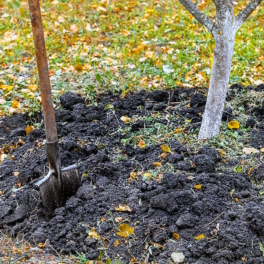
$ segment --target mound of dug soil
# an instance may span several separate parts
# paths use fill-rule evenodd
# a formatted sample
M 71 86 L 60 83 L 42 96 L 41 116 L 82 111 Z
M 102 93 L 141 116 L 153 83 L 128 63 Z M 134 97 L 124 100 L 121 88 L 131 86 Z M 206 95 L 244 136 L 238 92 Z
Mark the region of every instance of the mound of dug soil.
M 79 172 L 82 176 L 82 184 L 75 196 L 70 198 L 63 207 L 56 209 L 50 221 L 46 221 L 38 191 L 33 185 L 47 173 L 47 161 L 45 151 L 45 136 L 43 124 L 27 135 L 24 129 L 29 122 L 41 124 L 42 116 L 38 114 L 30 118 L 25 114 L 3 119 L 0 125 L 0 131 L 3 155 L 8 157 L 0 164 L 0 228 L 12 235 L 24 234 L 25 239 L 34 244 L 44 243 L 48 240 L 54 249 L 65 254 L 83 252 L 89 260 L 102 259 L 118 260 L 128 264 L 131 260 L 143 263 L 172 263 L 171 253 L 176 252 L 185 255 L 185 263 L 264 263 L 263 253 L 260 249 L 260 243 L 264 245 L 264 205 L 258 191 L 251 182 L 247 174 L 215 171 L 216 164 L 222 162 L 218 151 L 205 145 L 196 153 L 189 153 L 188 146 L 184 146 L 175 140 L 166 142 L 172 152 L 163 154 L 160 143 L 142 148 L 128 144 L 126 140 L 135 133 L 158 123 L 168 126 L 174 126 L 181 123 L 179 115 L 189 119 L 194 129 L 199 127 L 206 100 L 204 94 L 194 89 L 178 89 L 172 92 L 156 91 L 148 94 L 143 91 L 122 99 L 117 96 L 110 94 L 101 99 L 97 105 L 86 106 L 83 99 L 70 93 L 63 95 L 61 99 L 63 110 L 56 110 L 56 117 L 61 153 L 62 167 L 79 163 Z M 175 117 L 171 120 L 161 119 L 154 124 L 149 121 L 124 122 L 119 118 L 138 116 L 147 117 L 160 112 L 166 114 L 166 111 Z M 156 165 L 171 168 L 152 178 L 146 171 L 155 170 Z M 172 107 L 183 100 L 190 100 L 190 108 L 181 108 L 176 114 Z M 120 235 L 119 230 L 125 223 L 131 227 Z M 48 247 L 44 250 L 53 250 Z

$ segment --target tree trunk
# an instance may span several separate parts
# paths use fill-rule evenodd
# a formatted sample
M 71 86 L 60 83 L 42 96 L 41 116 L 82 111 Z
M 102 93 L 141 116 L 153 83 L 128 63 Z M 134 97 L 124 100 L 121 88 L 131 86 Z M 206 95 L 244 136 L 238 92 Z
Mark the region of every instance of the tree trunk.
M 219 39 L 216 38 L 213 64 L 210 81 L 208 96 L 203 116 L 201 128 L 199 134 L 199 139 L 207 139 L 219 134 L 223 110 L 228 87 L 231 68 L 234 45 L 234 33 L 228 39 L 224 36 Z
M 217 30 L 214 34 L 215 40 L 214 59 L 211 74 L 208 96 L 203 116 L 201 128 L 199 134 L 199 139 L 208 139 L 213 137 L 219 133 L 224 105 L 228 87 L 233 55 L 235 36 L 236 31 L 234 27 L 233 21 L 233 17 L 232 13 L 228 9 L 224 9 L 223 5 L 216 10 L 219 14 L 217 17 Z

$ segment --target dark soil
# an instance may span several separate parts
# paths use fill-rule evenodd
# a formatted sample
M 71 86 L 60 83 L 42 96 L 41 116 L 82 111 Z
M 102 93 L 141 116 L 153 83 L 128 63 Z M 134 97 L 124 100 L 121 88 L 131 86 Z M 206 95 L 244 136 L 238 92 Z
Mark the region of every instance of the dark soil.
M 185 263 L 247 263 L 256 264 L 264 262 L 259 242 L 264 245 L 264 208 L 263 199 L 258 196 L 259 191 L 251 181 L 246 173 L 229 173 L 220 170 L 215 171 L 216 165 L 222 162 L 219 152 L 205 145 L 196 153 L 190 153 L 187 147 L 174 140 L 167 143 L 172 151 L 164 160 L 161 156 L 162 152 L 160 144 L 142 149 L 122 142 L 133 133 L 153 124 L 140 121 L 133 123 L 125 123 L 120 120 L 120 116 L 148 116 L 158 111 L 171 113 L 175 117 L 169 124 L 167 119 L 159 119 L 160 123 L 173 126 L 180 125 L 183 119 L 191 119 L 189 131 L 199 128 L 206 101 L 204 94 L 196 89 L 177 89 L 173 92 L 157 91 L 148 94 L 143 91 L 122 99 L 115 95 L 110 94 L 100 99 L 97 105 L 86 106 L 84 101 L 81 97 L 68 93 L 61 97 L 62 110 L 56 110 L 56 117 L 61 153 L 61 162 L 64 167 L 73 164 L 79 164 L 79 173 L 83 176 L 82 185 L 75 196 L 70 198 L 63 207 L 56 209 L 52 218 L 47 223 L 43 210 L 39 193 L 33 185 L 47 173 L 47 162 L 44 145 L 45 134 L 43 125 L 26 136 L 24 129 L 27 123 L 41 123 L 42 117 L 40 113 L 30 118 L 27 114 L 17 115 L 3 119 L 0 125 L 0 141 L 4 151 L 13 159 L 5 159 L 0 166 L 0 189 L 3 193 L 0 197 L 0 228 L 12 235 L 24 234 L 25 239 L 36 244 L 49 240 L 54 249 L 65 254 L 84 252 L 89 260 L 99 259 L 101 250 L 104 259 L 118 259 L 126 264 L 134 257 L 140 262 L 170 263 L 172 252 L 182 252 L 185 256 Z M 178 173 L 167 172 L 159 177 L 147 180 L 139 173 L 154 169 L 153 162 L 170 163 Z M 251 138 L 252 146 L 259 149 L 264 146 L 263 127 L 256 127 L 251 118 L 247 125 L 253 127 Z M 128 238 L 117 237 L 118 225 L 123 221 L 134 228 L 135 234 Z M 182 107 L 175 113 L 173 105 L 183 100 L 190 100 L 190 107 Z M 263 166 L 256 171 L 254 179 L 260 183 L 264 179 Z M 125 204 L 132 208 L 133 212 L 117 212 L 114 207 Z M 93 228 L 102 236 L 100 240 L 89 238 L 87 232 Z M 260 122 L 264 112 L 262 106 L 252 111 Z M 223 119 L 228 121 L 233 109 L 226 109 Z M 242 89 L 238 86 L 233 88 L 229 99 Z M 206 237 L 200 240 L 193 239 L 202 233 Z M 130 178 L 131 172 L 138 172 L 137 178 Z M 112 159 L 118 154 L 123 158 L 116 160 Z M 202 184 L 201 190 L 193 187 L 198 184 Z M 127 129 L 127 134 L 120 133 L 121 129 Z M 18 144 L 19 139 L 23 140 L 25 144 Z M 179 240 L 172 236 L 179 233 Z M 115 240 L 119 240 L 119 245 L 114 246 Z M 14 172 L 19 172 L 19 176 L 14 176 Z M 16 144 L 17 148 L 9 148 Z M 117 222 L 121 216 L 122 221 Z

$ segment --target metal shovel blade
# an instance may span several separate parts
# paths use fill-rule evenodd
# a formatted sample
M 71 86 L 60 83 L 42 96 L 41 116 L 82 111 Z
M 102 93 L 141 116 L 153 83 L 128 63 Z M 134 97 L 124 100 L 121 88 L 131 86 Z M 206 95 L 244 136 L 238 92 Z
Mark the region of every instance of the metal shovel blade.
M 46 177 L 39 181 L 35 185 L 40 189 L 40 194 L 47 219 L 50 219 L 55 209 L 64 205 L 68 198 L 69 198 L 75 194 L 81 185 L 81 178 L 78 172 L 78 165 L 72 165 L 61 169 L 62 189 L 57 177 L 51 170 Z

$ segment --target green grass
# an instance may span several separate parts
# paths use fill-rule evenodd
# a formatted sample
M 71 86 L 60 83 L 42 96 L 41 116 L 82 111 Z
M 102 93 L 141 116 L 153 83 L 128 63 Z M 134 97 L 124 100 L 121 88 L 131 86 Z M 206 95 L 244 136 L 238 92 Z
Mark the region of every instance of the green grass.
M 83 1 L 54 0 L 56 1 L 44 1 L 42 5 L 43 24 L 46 37 L 46 44 L 51 74 L 52 91 L 56 103 L 60 94 L 69 90 L 83 94 L 92 103 L 97 95 L 107 90 L 124 94 L 130 91 L 172 88 L 182 85 L 199 86 L 208 87 L 213 56 L 214 40 L 206 30 L 194 20 L 190 14 L 176 0 L 146 1 L 134 1 L 130 0 L 118 1 L 101 1 L 95 0 Z M 34 47 L 27 2 L 15 0 L 0 0 L 0 59 L 1 63 L 0 78 L 0 85 L 11 85 L 11 91 L 2 88 L 4 102 L 0 107 L 1 114 L 7 114 L 19 111 L 26 111 L 33 112 L 40 109 L 39 91 L 31 93 L 28 89 L 29 84 L 38 84 L 38 79 L 34 51 Z M 237 34 L 230 83 L 237 82 L 247 85 L 255 84 L 257 80 L 263 80 L 264 66 L 263 53 L 264 41 L 263 18 L 264 13 L 262 4 L 245 23 Z M 199 8 L 203 10 L 210 16 L 214 15 L 212 0 L 200 3 Z M 245 6 L 246 0 L 242 0 L 235 6 L 235 15 Z M 20 101 L 19 109 L 10 108 L 13 100 Z M 162 66 L 167 66 L 174 71 L 166 75 Z

